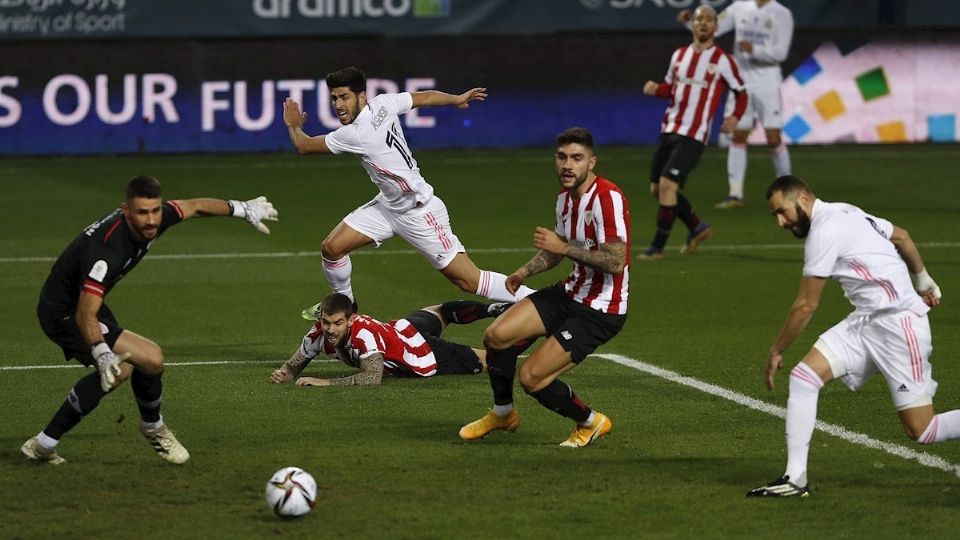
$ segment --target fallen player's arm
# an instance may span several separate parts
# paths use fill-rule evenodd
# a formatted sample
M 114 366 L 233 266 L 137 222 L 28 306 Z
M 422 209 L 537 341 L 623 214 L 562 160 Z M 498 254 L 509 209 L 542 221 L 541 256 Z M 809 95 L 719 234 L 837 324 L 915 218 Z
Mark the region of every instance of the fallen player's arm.
M 383 362 L 384 358 L 382 353 L 376 353 L 360 360 L 360 366 L 361 371 L 350 376 L 332 379 L 322 379 L 310 377 L 299 377 L 295 383 L 299 386 L 328 386 L 351 385 L 377 385 L 381 383 L 384 369 Z
M 311 361 L 313 359 L 307 357 L 299 347 L 296 352 L 279 368 L 271 373 L 271 382 L 279 384 L 296 379 L 299 375 Z

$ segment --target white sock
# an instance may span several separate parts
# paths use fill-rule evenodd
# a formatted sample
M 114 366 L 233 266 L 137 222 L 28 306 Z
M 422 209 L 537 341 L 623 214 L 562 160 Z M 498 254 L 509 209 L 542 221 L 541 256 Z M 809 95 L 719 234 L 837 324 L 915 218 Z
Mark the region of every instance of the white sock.
M 809 448 L 815 425 L 818 399 L 820 390 L 823 386 L 823 382 L 813 369 L 801 362 L 791 370 L 789 381 L 789 395 L 786 416 L 786 436 L 788 459 L 785 475 L 789 476 L 791 481 L 802 487 L 806 485 L 806 476 Z
M 931 421 L 924 432 L 916 441 L 922 444 L 931 444 L 960 438 L 960 409 L 936 415 Z
M 140 424 L 141 431 L 148 432 L 154 432 L 165 426 L 162 416 L 159 420 L 155 422 L 146 422 L 141 419 Z
M 494 414 L 500 417 L 505 417 L 511 413 L 515 409 L 512 403 L 504 405 L 494 405 L 492 411 L 493 409 Z
M 497 301 L 506 302 L 516 302 L 535 292 L 534 290 L 522 284 L 518 289 L 516 295 L 510 294 L 507 290 L 505 284 L 507 276 L 496 272 L 481 270 L 479 284 L 475 294 Z
M 727 161 L 729 192 L 730 197 L 743 198 L 743 192 L 744 180 L 747 167 L 747 144 L 731 143 L 728 152 Z
M 334 292 L 346 295 L 353 301 L 355 300 L 351 283 L 352 265 L 349 254 L 335 261 L 332 261 L 324 257 L 322 264 L 324 273 L 331 288 Z
M 59 441 L 58 439 L 55 439 L 47 435 L 42 431 L 36 436 L 36 440 L 39 445 L 46 450 L 51 450 L 55 449 Z
M 777 177 L 791 174 L 791 164 L 790 155 L 786 145 L 782 141 L 780 145 L 772 149 L 771 152 L 773 163 Z

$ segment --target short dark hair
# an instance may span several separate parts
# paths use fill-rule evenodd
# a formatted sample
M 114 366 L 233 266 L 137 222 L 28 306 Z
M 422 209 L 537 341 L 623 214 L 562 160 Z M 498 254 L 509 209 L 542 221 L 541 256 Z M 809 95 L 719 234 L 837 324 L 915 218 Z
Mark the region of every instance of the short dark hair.
M 792 175 L 784 175 L 777 178 L 768 188 L 766 194 L 766 198 L 769 202 L 774 193 L 778 192 L 785 196 L 800 192 L 806 192 L 812 195 L 813 193 L 808 184 L 800 178 Z
M 320 316 L 326 315 L 328 316 L 343 313 L 346 317 L 353 313 L 352 302 L 348 296 L 340 293 L 334 293 L 327 296 L 321 301 Z
M 560 133 L 557 137 L 557 145 L 558 147 L 570 144 L 580 144 L 583 146 L 592 150 L 594 146 L 594 142 L 592 134 L 587 129 L 580 127 L 571 127 Z
M 154 177 L 141 175 L 133 178 L 128 181 L 126 188 L 126 200 L 131 200 L 136 197 L 153 199 L 161 197 L 161 183 Z
M 343 87 L 347 87 L 353 92 L 358 94 L 366 91 L 366 74 L 358 68 L 350 66 L 333 72 L 326 75 L 326 81 L 328 89 Z

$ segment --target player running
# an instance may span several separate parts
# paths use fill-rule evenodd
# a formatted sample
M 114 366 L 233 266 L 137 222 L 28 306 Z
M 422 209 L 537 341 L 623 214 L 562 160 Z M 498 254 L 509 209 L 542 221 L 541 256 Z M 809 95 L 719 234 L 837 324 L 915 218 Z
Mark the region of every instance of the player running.
M 403 318 L 384 323 L 366 315 L 354 313 L 348 296 L 336 292 L 324 298 L 322 302 L 304 311 L 304 318 L 317 321 L 303 339 L 301 346 L 283 365 L 271 374 L 270 382 L 281 383 L 295 379 L 298 386 L 379 385 L 383 376 L 406 377 L 425 377 L 454 374 L 476 374 L 486 370 L 485 351 L 446 341 L 439 336 L 449 323 L 466 324 L 485 318 L 496 317 L 511 305 L 506 303 L 487 304 L 470 301 L 453 301 L 420 309 Z M 362 371 L 346 377 L 327 379 L 299 376 L 309 363 L 322 352 Z
M 733 140 L 729 147 L 727 160 L 729 195 L 714 207 L 720 209 L 744 208 L 744 182 L 747 166 L 747 140 L 757 121 L 762 125 L 777 177 L 792 173 L 789 152 L 780 135 L 784 124 L 781 97 L 782 74 L 780 65 L 787 57 L 792 39 L 794 23 L 790 10 L 776 0 L 737 0 L 719 14 L 716 36 L 720 37 L 731 30 L 735 31 L 734 57 L 746 82 L 749 98 L 746 112 L 741 118 L 733 134 Z M 725 108 L 726 114 L 737 108 L 733 96 L 729 96 Z M 685 23 L 691 19 L 690 10 L 683 10 L 678 15 L 678 20 Z
M 162 399 L 163 352 L 156 343 L 122 327 L 104 302 L 106 296 L 147 254 L 158 238 L 174 225 L 194 217 L 231 216 L 244 219 L 260 233 L 270 234 L 263 220 L 277 220 L 277 212 L 265 197 L 242 202 L 206 198 L 162 201 L 160 182 L 150 176 L 137 176 L 127 183 L 125 200 L 120 207 L 85 228 L 59 256 L 42 288 L 37 310 L 40 325 L 46 335 L 61 348 L 66 359 L 75 359 L 86 366 L 95 366 L 97 370 L 81 378 L 45 428 L 23 444 L 21 450 L 28 458 L 57 465 L 66 462 L 55 450 L 61 438 L 97 407 L 102 398 L 129 378 L 141 417 L 140 430 L 160 457 L 171 463 L 181 464 L 189 460 L 189 454 L 166 425 L 160 411 Z
M 736 98 L 737 108 L 723 120 L 721 131 L 731 132 L 747 107 L 747 98 L 737 64 L 725 51 L 715 45 L 716 13 L 710 5 L 702 5 L 695 9 L 692 28 L 693 42 L 676 50 L 672 56 L 664 82 L 646 81 L 643 93 L 670 100 L 662 122 L 661 134 L 655 151 L 650 173 L 650 192 L 659 202 L 656 218 L 655 234 L 650 246 L 636 258 L 642 261 L 656 261 L 664 259 L 664 250 L 675 221 L 678 217 L 689 230 L 682 253 L 693 254 L 698 250 L 700 244 L 711 236 L 713 230 L 709 224 L 700 220 L 682 191 L 689 175 L 699 162 L 709 135 L 710 127 L 717 102 L 725 87 L 729 86 Z
M 459 95 L 433 91 L 379 95 L 369 98 L 366 93 L 366 75 L 357 68 L 348 67 L 326 75 L 332 103 L 342 127 L 326 135 L 308 136 L 302 129 L 307 116 L 292 98 L 285 100 L 283 113 L 291 141 L 300 153 L 346 153 L 358 155 L 370 178 L 380 191 L 375 198 L 348 214 L 322 242 L 323 270 L 332 290 L 355 299 L 351 283 L 352 264 L 349 254 L 357 249 L 372 244 L 378 245 L 395 235 L 402 237 L 448 279 L 464 291 L 499 301 L 513 302 L 531 293 L 532 289 L 525 287 L 510 293 L 505 287 L 506 276 L 496 272 L 480 270 L 469 257 L 451 227 L 447 208 L 421 174 L 418 164 L 406 142 L 398 115 L 422 106 L 455 106 L 465 110 L 473 101 L 483 101 L 487 96 L 485 88 L 473 88 Z
M 769 353 L 764 377 L 768 388 L 773 389 L 775 373 L 783 366 L 783 352 L 793 343 L 811 319 L 818 306 L 828 278 L 836 279 L 855 311 L 821 335 L 812 348 L 790 372 L 786 422 L 787 464 L 784 476 L 747 493 L 747 497 L 807 497 L 810 492 L 807 475 L 808 454 L 816 420 L 817 405 L 821 388 L 832 379 L 840 379 L 852 390 L 857 390 L 876 372 L 882 373 L 906 434 L 923 445 L 960 438 L 960 409 L 935 415 L 932 400 L 937 388 L 929 358 L 933 348 L 927 312 L 940 303 L 941 291 L 926 270 L 918 250 L 907 231 L 849 204 L 826 202 L 816 198 L 806 183 L 794 176 L 779 177 L 767 190 L 768 208 L 780 226 L 805 240 L 803 274 L 799 291 L 786 320 Z
M 574 368 L 595 350 L 618 334 L 626 322 L 630 268 L 630 217 L 627 199 L 617 185 L 593 171 L 597 161 L 591 133 L 584 128 L 569 128 L 558 135 L 555 162 L 561 190 L 555 201 L 555 229 L 537 227 L 533 244 L 540 251 L 510 276 L 507 285 L 512 291 L 529 276 L 552 269 L 566 258 L 572 259 L 573 267 L 564 281 L 538 291 L 517 303 L 487 328 L 484 337 L 494 407 L 483 417 L 462 427 L 458 435 L 465 440 L 480 439 L 495 430 L 517 431 L 521 419 L 513 403 L 513 382 L 518 356 L 542 335 L 547 339 L 528 357 L 520 369 L 519 381 L 525 392 L 545 407 L 576 422 L 571 435 L 559 445 L 566 447 L 584 447 L 612 430 L 612 422 L 607 416 L 590 408 L 558 377 Z

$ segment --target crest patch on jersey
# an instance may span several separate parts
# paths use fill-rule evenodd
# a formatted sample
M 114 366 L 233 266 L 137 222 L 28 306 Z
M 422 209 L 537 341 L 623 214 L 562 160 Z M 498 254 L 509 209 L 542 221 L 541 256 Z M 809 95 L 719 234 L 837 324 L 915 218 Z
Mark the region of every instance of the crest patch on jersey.
M 106 276 L 108 270 L 108 266 L 105 260 L 98 260 L 93 266 L 91 270 L 88 275 L 92 279 L 98 282 L 103 282 Z

